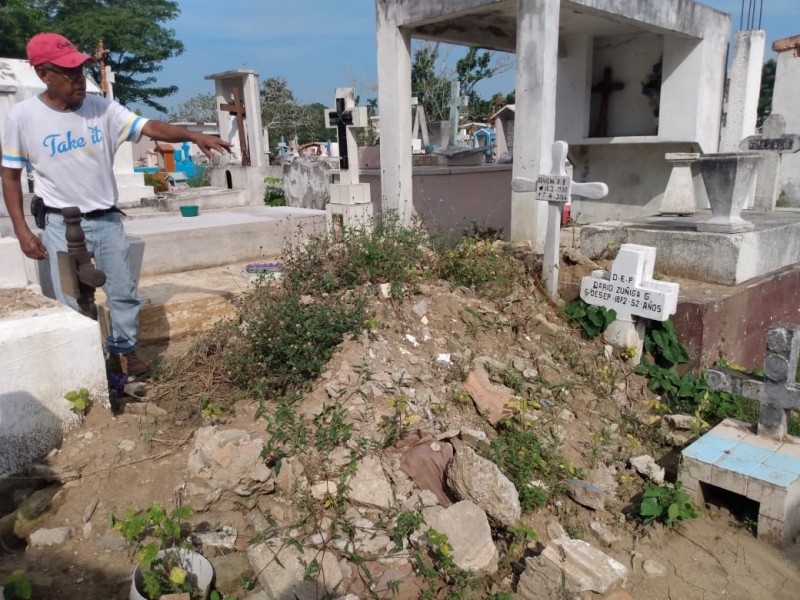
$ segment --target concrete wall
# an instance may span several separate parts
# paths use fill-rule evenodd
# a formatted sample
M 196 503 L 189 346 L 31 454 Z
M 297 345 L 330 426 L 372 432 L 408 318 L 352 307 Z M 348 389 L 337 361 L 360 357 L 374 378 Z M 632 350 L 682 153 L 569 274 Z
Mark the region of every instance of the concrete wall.
M 510 165 L 493 165 L 482 167 L 419 167 L 413 169 L 413 202 L 415 210 L 424 218 L 429 229 L 438 230 L 456 237 L 470 231 L 500 231 L 507 240 L 510 231 L 511 213 L 510 185 L 512 172 Z M 376 215 L 380 214 L 381 206 L 380 174 L 378 170 L 361 170 L 361 181 L 370 184 L 372 200 Z
M 661 143 L 656 144 L 615 144 L 571 146 L 569 156 L 574 168 L 574 179 L 581 182 L 598 181 L 606 183 L 609 188 L 609 196 L 600 200 L 573 199 L 571 218 L 580 223 L 590 223 L 626 219 L 657 214 L 662 201 L 672 166 L 663 158 L 666 152 L 697 152 L 696 145 L 687 143 Z
M 246 194 L 246 205 L 251 206 L 262 206 L 267 183 L 264 181 L 267 177 L 280 179 L 283 175 L 280 168 L 267 166 L 257 167 L 244 167 L 236 165 L 213 167 L 209 169 L 211 185 L 225 189 L 244 190 Z
M 79 422 L 78 416 L 70 411 L 69 405 L 63 396 L 66 392 L 86 387 L 97 410 L 103 410 L 102 406 L 109 407 L 107 382 L 99 327 L 97 323 L 64 306 L 16 312 L 0 318 L 0 440 L 0 477 L 16 472 L 60 444 L 64 431 Z
M 282 169 L 282 177 L 287 206 L 301 208 L 324 209 L 329 199 L 329 185 L 332 181 L 333 169 L 338 167 L 338 159 L 331 160 L 326 158 L 303 158 L 284 165 Z
M 800 134 L 800 58 L 792 50 L 778 54 L 776 78 L 773 96 L 772 113 L 782 115 L 786 122 L 786 133 Z M 783 155 L 781 163 L 779 190 L 785 192 L 788 197 L 790 206 L 800 207 L 800 153 Z

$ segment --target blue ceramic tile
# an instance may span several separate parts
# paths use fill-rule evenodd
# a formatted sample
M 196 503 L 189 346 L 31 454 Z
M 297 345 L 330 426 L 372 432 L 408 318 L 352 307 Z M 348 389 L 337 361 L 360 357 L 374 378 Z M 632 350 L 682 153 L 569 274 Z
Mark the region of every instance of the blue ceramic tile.
M 684 456 L 695 459 L 706 464 L 714 464 L 718 459 L 724 455 L 724 451 L 701 443 L 702 437 L 701 439 L 687 447 L 681 452 Z
M 761 465 L 761 461 L 752 460 L 746 456 L 740 456 L 734 451 L 728 454 L 724 454 L 713 464 L 718 468 L 743 475 L 748 476 L 758 467 Z
M 764 466 L 771 468 L 778 469 L 792 473 L 796 475 L 800 475 L 800 459 L 781 454 L 775 453 L 763 462 Z
M 766 460 L 775 453 L 775 451 L 748 444 L 744 441 L 740 441 L 738 445 L 733 448 L 730 453 L 735 455 L 740 458 L 744 458 L 750 460 L 760 463 Z
M 711 433 L 707 433 L 695 442 L 695 444 L 701 444 L 705 446 L 719 450 L 726 451 L 731 449 L 739 443 L 739 440 L 724 437 Z
M 761 464 L 750 475 L 752 478 L 767 482 L 783 488 L 787 488 L 798 478 L 797 474 L 775 468 L 770 467 L 765 464 Z

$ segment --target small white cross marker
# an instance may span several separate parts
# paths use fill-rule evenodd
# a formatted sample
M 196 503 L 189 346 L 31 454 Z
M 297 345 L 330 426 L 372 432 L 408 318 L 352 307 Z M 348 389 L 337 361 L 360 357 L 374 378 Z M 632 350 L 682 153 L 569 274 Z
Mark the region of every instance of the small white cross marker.
M 566 172 L 566 165 L 568 146 L 566 142 L 556 141 L 552 147 L 552 167 L 550 175 L 540 175 L 536 181 L 521 177 L 514 177 L 511 184 L 513 192 L 536 192 L 536 200 L 547 201 L 549 206 L 544 252 L 542 277 L 548 296 L 552 299 L 558 298 L 558 277 L 560 257 L 560 234 L 563 206 L 574 195 L 595 199 L 603 198 L 609 193 L 606 183 L 595 182 L 581 183 L 574 182 Z

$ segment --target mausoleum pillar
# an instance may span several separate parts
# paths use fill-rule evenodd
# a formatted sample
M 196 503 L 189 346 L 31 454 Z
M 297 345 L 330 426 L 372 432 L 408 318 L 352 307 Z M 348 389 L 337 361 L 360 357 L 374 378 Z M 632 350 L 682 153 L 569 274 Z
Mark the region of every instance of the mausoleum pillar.
M 785 133 L 794 134 L 800 133 L 800 67 L 800 35 L 797 35 L 774 42 L 772 48 L 778 55 L 772 106 L 772 114 L 779 114 L 784 117 L 786 126 Z M 789 206 L 796 207 L 800 206 L 800 153 L 783 155 L 781 162 L 780 179 L 778 183 L 780 193 L 785 193 Z
M 380 150 L 382 201 L 383 211 L 396 210 L 402 224 L 409 225 L 414 212 L 412 190 L 412 125 L 410 105 L 411 93 L 411 61 L 410 34 L 403 32 L 397 27 L 393 12 L 396 7 L 387 3 L 377 3 L 377 50 L 381 139 Z
M 554 141 L 556 97 L 559 14 L 560 0 L 518 0 L 517 7 L 516 96 L 515 137 L 512 176 L 536 180 L 539 174 L 550 172 L 550 149 Z M 546 229 L 547 203 L 537 202 L 534 191 L 526 192 L 512 192 L 511 240 L 531 240 L 538 251 L 543 249 Z
M 721 135 L 720 146 L 720 153 L 738 152 L 740 143 L 743 139 L 756 133 L 757 115 L 765 46 L 765 30 L 745 30 L 737 32 L 734 43 L 734 52 L 729 85 L 726 123 Z

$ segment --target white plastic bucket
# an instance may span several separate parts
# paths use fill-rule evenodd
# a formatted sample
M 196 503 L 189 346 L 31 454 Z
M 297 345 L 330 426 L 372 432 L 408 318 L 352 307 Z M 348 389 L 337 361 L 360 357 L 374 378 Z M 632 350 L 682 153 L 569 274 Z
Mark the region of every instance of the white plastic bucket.
M 210 594 L 210 590 L 214 575 L 213 565 L 202 555 L 194 551 L 182 548 L 174 548 L 176 549 L 163 550 L 158 553 L 159 558 L 168 552 L 173 553 L 178 553 L 180 557 L 180 566 L 187 571 L 189 579 L 196 578 L 195 583 L 202 593 L 202 597 L 207 600 Z M 148 600 L 146 596 L 140 591 L 143 583 L 143 576 L 138 564 L 133 573 L 133 577 L 129 596 L 129 600 Z

